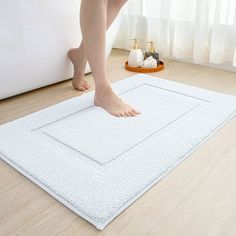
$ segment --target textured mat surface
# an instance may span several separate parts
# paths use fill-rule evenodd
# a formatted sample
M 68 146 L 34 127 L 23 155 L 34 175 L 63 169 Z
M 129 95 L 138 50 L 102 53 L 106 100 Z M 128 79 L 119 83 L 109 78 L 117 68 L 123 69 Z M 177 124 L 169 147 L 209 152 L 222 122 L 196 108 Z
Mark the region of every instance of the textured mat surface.
M 139 116 L 132 118 L 117 118 L 110 115 L 101 109 L 93 105 L 93 92 L 63 102 L 4 125 L 0 126 L 0 157 L 24 175 L 76 213 L 101 230 L 119 214 L 175 167 L 214 133 L 236 114 L 236 97 L 222 94 L 161 79 L 147 75 L 139 74 L 113 84 L 113 88 L 122 98 L 142 112 Z

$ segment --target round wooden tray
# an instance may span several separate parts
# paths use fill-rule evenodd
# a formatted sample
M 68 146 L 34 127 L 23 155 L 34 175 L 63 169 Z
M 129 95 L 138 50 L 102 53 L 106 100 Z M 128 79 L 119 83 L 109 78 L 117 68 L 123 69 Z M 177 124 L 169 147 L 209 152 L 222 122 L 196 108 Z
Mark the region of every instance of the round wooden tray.
M 133 72 L 144 73 L 149 73 L 156 72 L 164 70 L 164 62 L 160 61 L 160 63 L 157 67 L 153 68 L 148 68 L 136 67 L 132 67 L 128 65 L 128 61 L 126 61 L 125 64 L 125 69 Z

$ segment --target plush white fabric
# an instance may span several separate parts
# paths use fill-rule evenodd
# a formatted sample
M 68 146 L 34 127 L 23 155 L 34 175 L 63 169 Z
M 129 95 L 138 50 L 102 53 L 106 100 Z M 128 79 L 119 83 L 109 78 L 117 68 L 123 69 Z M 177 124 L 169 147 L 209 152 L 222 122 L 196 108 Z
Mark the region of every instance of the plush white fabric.
M 182 161 L 203 142 L 235 115 L 236 111 L 236 97 L 189 86 L 145 75 L 139 74 L 113 84 L 113 88 L 125 100 L 130 103 L 142 112 L 140 116 L 133 118 L 117 118 L 110 115 L 101 109 L 93 105 L 93 92 L 66 101 L 4 125 L 0 126 L 0 157 L 83 218 L 95 225 L 98 229 L 102 229 L 133 202 Z

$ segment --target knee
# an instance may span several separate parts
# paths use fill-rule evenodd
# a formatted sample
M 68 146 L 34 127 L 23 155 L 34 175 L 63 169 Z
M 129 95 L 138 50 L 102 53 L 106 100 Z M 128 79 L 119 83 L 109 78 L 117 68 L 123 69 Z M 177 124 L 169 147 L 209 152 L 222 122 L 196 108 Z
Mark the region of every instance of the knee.
M 114 1 L 115 4 L 117 4 L 117 6 L 121 7 L 129 0 L 111 0 Z

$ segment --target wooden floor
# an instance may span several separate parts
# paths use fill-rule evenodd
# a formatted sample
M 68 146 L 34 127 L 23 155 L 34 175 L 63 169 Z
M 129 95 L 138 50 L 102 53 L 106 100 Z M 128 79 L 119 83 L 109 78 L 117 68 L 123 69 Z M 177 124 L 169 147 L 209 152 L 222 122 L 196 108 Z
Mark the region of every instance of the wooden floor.
M 2 161 L 0 161 L 0 235 L 43 236 L 56 235 L 87 236 L 102 235 L 111 236 L 115 235 L 136 236 L 232 236 L 236 236 L 236 117 L 228 123 L 209 140 L 205 143 L 172 172 L 114 220 L 105 230 L 101 232 L 69 210 L 53 198 Z M 221 92 L 236 95 L 236 73 L 229 72 L 181 62 L 166 60 L 166 70 L 152 75 L 170 80 Z M 71 88 L 71 81 L 64 82 L 8 99 L 0 101 L 0 124 L 4 123 L 26 115 L 65 100 L 83 94 Z M 108 61 L 109 74 L 113 82 L 135 74 L 124 70 L 123 63 L 127 57 L 127 52 L 114 49 Z M 92 76 L 87 74 L 87 79 L 92 84 Z

